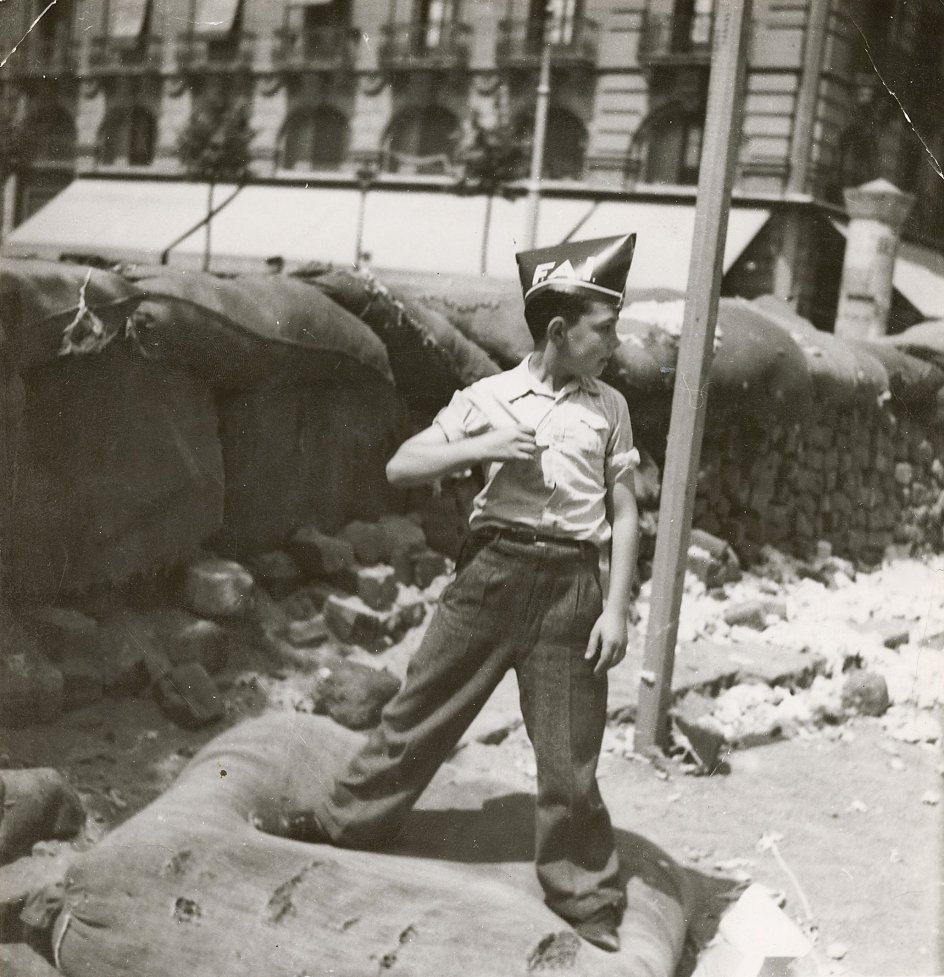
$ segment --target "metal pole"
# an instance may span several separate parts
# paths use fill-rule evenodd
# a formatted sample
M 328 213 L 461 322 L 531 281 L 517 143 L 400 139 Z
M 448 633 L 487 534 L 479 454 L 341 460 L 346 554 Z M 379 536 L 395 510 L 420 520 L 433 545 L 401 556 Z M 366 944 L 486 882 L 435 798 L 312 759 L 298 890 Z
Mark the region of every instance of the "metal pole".
M 737 157 L 750 19 L 750 0 L 728 0 L 716 6 L 715 34 L 693 240 L 662 487 L 658 534 L 653 567 L 651 601 L 634 746 L 637 751 L 666 744 L 675 648 L 707 400 L 706 380 L 712 354 L 730 200 Z
M 528 195 L 528 219 L 526 239 L 528 249 L 533 249 L 536 245 L 540 189 L 543 167 L 550 88 L 551 46 L 548 25 L 551 18 L 546 17 L 542 24 L 542 52 L 535 112 L 535 124 L 531 158 Z

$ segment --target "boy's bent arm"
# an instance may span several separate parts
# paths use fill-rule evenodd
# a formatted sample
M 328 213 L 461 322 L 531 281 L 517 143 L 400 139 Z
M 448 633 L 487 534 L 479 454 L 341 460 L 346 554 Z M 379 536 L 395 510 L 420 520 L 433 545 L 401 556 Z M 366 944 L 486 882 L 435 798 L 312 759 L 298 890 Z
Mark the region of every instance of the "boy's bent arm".
M 534 431 L 522 425 L 515 425 L 491 431 L 481 435 L 449 441 L 439 424 L 434 424 L 403 443 L 386 466 L 387 477 L 392 485 L 407 487 L 427 483 L 484 462 L 530 459 L 535 454 Z
M 609 584 L 604 610 L 591 632 L 585 657 L 589 660 L 595 658 L 594 674 L 600 675 L 621 661 L 625 657 L 627 641 L 627 622 L 638 551 L 639 519 L 632 474 L 619 480 L 613 485 L 609 499 L 612 527 Z

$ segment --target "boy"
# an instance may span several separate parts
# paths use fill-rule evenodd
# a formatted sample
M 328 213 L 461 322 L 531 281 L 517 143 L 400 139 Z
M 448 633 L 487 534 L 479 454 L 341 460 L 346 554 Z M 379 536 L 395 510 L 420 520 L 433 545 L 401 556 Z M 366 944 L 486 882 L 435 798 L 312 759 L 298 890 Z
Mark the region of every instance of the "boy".
M 618 928 L 625 904 L 610 820 L 596 783 L 596 767 L 606 718 L 607 670 L 622 661 L 626 650 L 626 621 L 637 551 L 638 521 L 632 472 L 638 462 L 625 400 L 598 378 L 617 346 L 616 324 L 636 237 L 632 235 L 563 245 L 517 255 L 534 352 L 517 367 L 458 392 L 428 428 L 405 442 L 387 465 L 390 482 L 404 486 L 426 483 L 481 463 L 487 482 L 473 503 L 469 535 L 457 562 L 455 581 L 446 589 L 399 693 L 387 704 L 380 724 L 337 782 L 321 810 L 258 815 L 256 825 L 275 834 L 360 848 L 381 846 L 395 836 L 412 806 L 509 668 L 516 668 L 523 719 L 535 752 L 537 772 L 536 864 L 548 905 L 590 942 L 607 951 L 619 950 Z M 599 580 L 599 547 L 610 544 L 610 576 L 605 610 Z

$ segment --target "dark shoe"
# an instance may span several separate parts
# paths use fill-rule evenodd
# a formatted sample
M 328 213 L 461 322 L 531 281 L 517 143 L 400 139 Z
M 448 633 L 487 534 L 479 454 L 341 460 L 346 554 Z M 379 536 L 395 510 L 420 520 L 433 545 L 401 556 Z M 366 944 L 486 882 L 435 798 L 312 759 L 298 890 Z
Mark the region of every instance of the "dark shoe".
M 250 822 L 259 830 L 265 833 L 285 838 L 313 843 L 331 844 L 331 840 L 318 818 L 309 810 L 286 810 L 273 806 L 255 810 L 250 815 Z
M 622 914 L 615 906 L 603 906 L 584 920 L 574 921 L 572 925 L 577 934 L 589 943 L 607 952 L 618 952 L 621 946 L 618 930 Z

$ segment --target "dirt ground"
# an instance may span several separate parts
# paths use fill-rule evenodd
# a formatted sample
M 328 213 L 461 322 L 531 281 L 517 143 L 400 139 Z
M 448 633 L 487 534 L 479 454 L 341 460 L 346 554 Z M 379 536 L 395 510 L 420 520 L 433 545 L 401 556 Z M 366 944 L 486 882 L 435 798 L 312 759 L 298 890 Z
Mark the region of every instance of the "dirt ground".
M 908 742 L 891 734 L 888 718 L 857 717 L 831 724 L 802 726 L 786 738 L 728 752 L 722 774 L 691 777 L 677 761 L 654 765 L 632 755 L 633 726 L 610 724 L 600 768 L 601 786 L 617 827 L 642 834 L 699 871 L 753 879 L 783 897 L 786 912 L 815 938 L 815 953 L 800 964 L 796 973 L 815 975 L 930 975 L 944 973 L 942 930 L 942 793 L 944 774 L 940 742 Z M 181 730 L 164 717 L 151 699 L 107 699 L 63 716 L 53 724 L 0 732 L 0 767 L 57 767 L 78 790 L 89 816 L 81 846 L 88 846 L 163 792 L 199 747 L 219 733 L 222 726 L 269 709 L 297 709 L 300 691 L 311 678 L 247 643 L 218 680 L 227 700 L 227 721 L 197 733 Z M 944 607 L 941 564 L 903 561 L 876 574 L 864 574 L 811 600 L 806 581 L 782 584 L 790 604 L 793 634 L 814 630 L 828 643 L 832 626 L 824 606 L 847 615 L 850 607 L 871 613 L 901 611 L 908 599 L 918 602 L 911 619 L 923 632 L 936 625 Z M 534 792 L 533 761 L 522 729 L 516 727 L 496 745 L 467 741 L 438 776 L 502 777 L 514 791 Z M 895 706 L 895 710 L 940 718 L 940 687 L 928 707 Z M 421 625 L 388 655 L 405 659 L 423 631 Z M 700 602 L 688 600 L 687 628 L 696 614 Z M 528 848 L 530 824 L 514 824 Z M 762 584 L 748 581 L 735 597 Z M 932 649 L 921 654 L 944 658 L 944 650 Z M 889 684 L 893 691 L 903 681 L 900 676 Z

